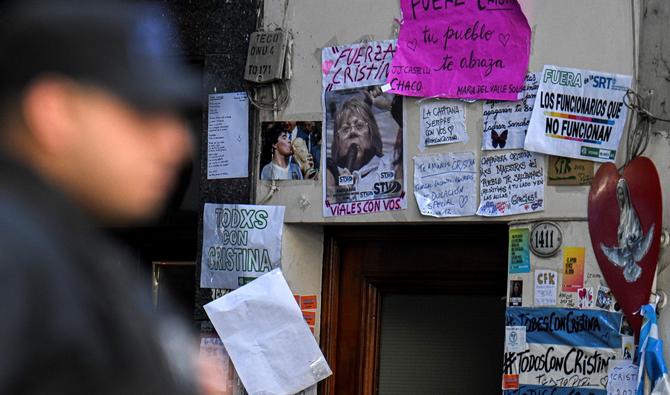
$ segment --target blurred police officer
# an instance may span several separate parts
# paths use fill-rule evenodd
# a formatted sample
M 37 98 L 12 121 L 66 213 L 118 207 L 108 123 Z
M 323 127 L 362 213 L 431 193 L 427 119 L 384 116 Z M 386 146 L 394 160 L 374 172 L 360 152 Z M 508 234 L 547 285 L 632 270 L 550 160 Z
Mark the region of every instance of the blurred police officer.
M 191 139 L 177 111 L 199 102 L 198 80 L 181 64 L 165 44 L 173 36 L 158 8 L 145 4 L 116 1 L 54 1 L 22 2 L 4 13 L 6 21 L 0 28 L 0 313 L 0 394 L 183 394 L 195 392 L 194 376 L 187 353 L 174 352 L 186 337 L 175 325 L 153 319 L 150 301 L 144 299 L 117 249 L 101 234 L 101 226 L 119 226 L 146 219 L 158 212 L 182 165 L 191 153 Z

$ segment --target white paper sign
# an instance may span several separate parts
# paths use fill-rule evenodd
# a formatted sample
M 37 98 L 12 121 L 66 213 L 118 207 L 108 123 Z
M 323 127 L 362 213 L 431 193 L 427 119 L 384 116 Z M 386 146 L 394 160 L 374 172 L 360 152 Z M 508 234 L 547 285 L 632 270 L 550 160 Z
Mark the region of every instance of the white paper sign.
M 322 81 L 324 92 L 385 84 L 396 49 L 396 40 L 385 40 L 381 41 L 373 41 L 365 43 L 345 45 L 333 47 L 326 47 L 322 49 Z
M 632 360 L 613 360 L 609 362 L 608 371 L 607 394 L 610 395 L 633 395 L 637 394 L 637 384 L 638 366 L 633 364 Z
M 207 162 L 207 179 L 243 178 L 248 176 L 248 154 L 249 150 L 248 133 L 248 116 L 249 112 L 247 92 L 234 92 L 236 93 L 209 94 L 208 115 L 208 139 Z
M 517 102 L 501 101 L 485 101 L 483 105 L 483 127 L 482 150 L 515 149 L 522 149 L 524 146 L 524 142 L 529 124 L 539 84 L 539 79 L 540 73 L 528 73 L 526 77 L 524 88 L 520 94 L 523 98 Z
M 474 215 L 476 208 L 475 167 L 475 156 L 473 152 L 464 152 L 462 153 L 447 153 L 414 157 L 414 192 L 419 209 L 422 215 L 437 217 L 446 217 Z
M 544 207 L 544 156 L 525 151 L 509 151 L 511 152 L 491 154 L 481 157 L 480 174 L 480 205 L 476 215 L 487 216 L 501 216 L 542 211 Z
M 542 306 L 552 306 L 556 305 L 557 286 L 558 280 L 558 275 L 556 271 L 546 270 L 535 270 L 535 307 Z
M 465 106 L 463 102 L 452 100 L 448 101 L 436 101 L 423 103 L 420 108 L 420 134 L 418 147 L 422 151 L 427 146 L 439 145 L 449 143 L 462 142 L 466 143 L 468 139 L 465 123 Z
M 290 289 L 279 269 L 275 270 L 236 290 L 204 306 L 206 312 L 222 341 L 245 388 L 250 395 L 287 394 L 294 394 L 307 388 L 332 374 L 330 369 L 315 339 L 306 323 Z
M 527 150 L 599 162 L 614 162 L 626 119 L 627 109 L 623 102 L 623 98 L 631 83 L 631 76 L 545 65 L 541 76 L 539 88 L 524 147 Z
M 280 265 L 282 235 L 285 206 L 230 205 L 205 203 L 203 215 L 203 237 L 200 286 L 204 288 L 215 288 L 234 289 L 272 270 Z
M 521 352 L 525 351 L 527 347 L 526 338 L 526 326 L 505 326 L 505 352 Z

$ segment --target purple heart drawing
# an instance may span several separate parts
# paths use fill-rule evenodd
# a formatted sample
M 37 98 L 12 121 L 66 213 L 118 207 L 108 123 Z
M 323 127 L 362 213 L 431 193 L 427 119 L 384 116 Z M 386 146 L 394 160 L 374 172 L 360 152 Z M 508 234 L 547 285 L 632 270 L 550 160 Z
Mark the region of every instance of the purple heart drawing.
M 407 43 L 407 47 L 414 52 L 416 49 L 417 45 L 417 41 L 415 38 Z
M 511 34 L 509 33 L 505 34 L 501 33 L 498 36 L 498 38 L 501 43 L 505 48 L 511 36 Z

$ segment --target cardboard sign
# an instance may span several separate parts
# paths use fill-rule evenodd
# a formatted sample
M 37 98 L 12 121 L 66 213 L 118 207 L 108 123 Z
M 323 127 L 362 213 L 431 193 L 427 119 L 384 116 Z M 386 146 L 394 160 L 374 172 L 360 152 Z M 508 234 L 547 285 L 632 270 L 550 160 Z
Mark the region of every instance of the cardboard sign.
M 476 215 L 487 216 L 500 216 L 520 214 L 544 210 L 544 157 L 527 151 L 499 153 L 492 155 L 481 156 L 480 175 L 480 205 Z
M 235 289 L 280 266 L 284 212 L 285 206 L 230 205 L 206 203 L 203 212 L 203 235 L 200 286 L 204 288 L 214 288 Z
M 548 159 L 548 172 L 547 185 L 567 186 L 570 185 L 574 186 L 585 185 L 590 185 L 594 175 L 594 162 L 564 157 L 560 157 L 551 155 Z
M 282 31 L 258 31 L 251 34 L 247 57 L 244 79 L 250 81 L 259 83 L 277 80 L 282 78 L 284 70 L 284 63 L 288 42 L 288 36 L 286 32 Z
M 594 71 L 545 65 L 542 74 L 539 88 L 524 147 L 526 150 L 579 159 L 584 159 L 599 162 L 614 162 L 626 119 L 627 109 L 623 102 L 624 95 L 631 84 L 631 76 L 605 73 Z
M 517 0 L 490 2 L 478 1 L 432 1 L 400 0 L 403 19 L 399 34 L 397 54 L 394 58 L 386 87 L 393 93 L 410 96 L 477 99 L 517 100 L 527 71 L 530 51 L 531 30 Z

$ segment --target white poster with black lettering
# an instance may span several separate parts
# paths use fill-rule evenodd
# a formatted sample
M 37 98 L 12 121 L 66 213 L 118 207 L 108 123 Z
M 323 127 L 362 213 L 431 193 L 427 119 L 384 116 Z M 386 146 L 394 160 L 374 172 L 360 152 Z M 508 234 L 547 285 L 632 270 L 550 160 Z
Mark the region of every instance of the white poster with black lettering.
M 480 166 L 480 205 L 477 211 L 477 215 L 494 217 L 535 212 L 544 210 L 544 193 L 545 173 L 544 166 L 545 156 L 526 151 L 510 151 L 505 153 L 497 153 L 482 156 Z
M 203 214 L 203 241 L 202 246 L 200 287 L 205 288 L 235 289 L 280 266 L 282 237 L 285 206 L 236 205 L 205 203 Z
M 631 83 L 631 76 L 555 66 L 545 65 L 543 71 L 524 146 L 526 150 L 573 158 L 602 162 L 614 162 L 626 120 L 627 108 L 622 101 Z
M 539 79 L 540 73 L 528 73 L 525 82 L 523 90 L 519 94 L 521 97 L 519 101 L 485 101 L 483 105 L 483 123 L 482 150 L 521 149 L 524 147 L 524 142 L 529 124 L 539 84 Z
M 474 215 L 477 207 L 476 202 L 476 191 L 475 182 L 476 168 L 474 152 L 464 152 L 460 153 L 448 153 L 418 156 L 414 157 L 414 192 L 421 215 L 437 217 L 448 217 Z
M 249 149 L 248 125 L 249 106 L 247 92 L 235 92 L 231 93 L 210 94 L 208 102 L 207 158 L 207 179 L 244 178 L 248 176 L 248 157 Z

